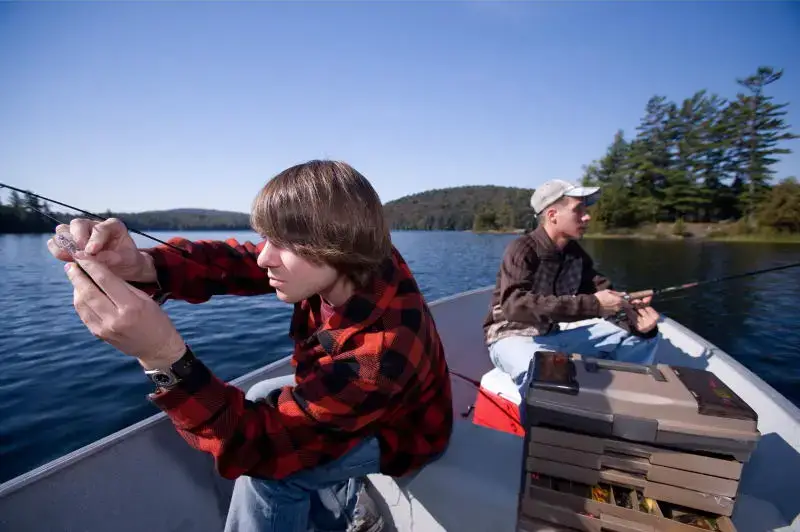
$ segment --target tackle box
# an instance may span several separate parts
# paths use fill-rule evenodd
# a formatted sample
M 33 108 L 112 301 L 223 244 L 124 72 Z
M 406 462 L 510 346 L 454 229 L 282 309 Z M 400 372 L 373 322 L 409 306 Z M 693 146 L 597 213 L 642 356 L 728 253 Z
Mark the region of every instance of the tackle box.
M 590 485 L 529 472 L 526 476 L 523 492 L 520 497 L 517 531 L 540 532 L 551 530 L 578 530 L 592 532 L 697 532 L 701 530 L 710 530 L 718 532 L 737 532 L 729 517 L 701 511 L 675 504 L 667 503 L 646 496 L 641 491 L 634 488 L 605 483 Z
M 743 464 L 732 459 L 716 458 L 677 451 L 664 450 L 653 447 L 571 433 L 565 433 L 542 427 L 533 427 L 530 431 L 527 447 L 526 470 L 593 485 L 600 482 L 615 482 L 641 489 L 646 496 L 688 506 L 722 515 L 731 515 Z
M 748 460 L 760 437 L 757 427 L 757 414 L 709 370 L 669 366 L 664 364 L 642 365 L 549 352 L 539 351 L 530 365 L 532 378 L 525 397 L 525 424 L 560 428 L 583 434 L 614 438 L 689 451 L 731 456 L 741 463 Z
M 726 532 L 734 530 L 731 519 L 743 467 L 760 439 L 755 412 L 710 371 L 661 364 L 645 366 L 550 352 L 538 352 L 531 364 L 531 382 L 526 392 L 524 418 L 525 439 L 519 507 L 519 530 L 617 530 L 674 531 L 708 529 Z M 605 498 L 597 496 L 598 490 L 607 492 Z M 651 506 L 643 512 L 642 500 Z

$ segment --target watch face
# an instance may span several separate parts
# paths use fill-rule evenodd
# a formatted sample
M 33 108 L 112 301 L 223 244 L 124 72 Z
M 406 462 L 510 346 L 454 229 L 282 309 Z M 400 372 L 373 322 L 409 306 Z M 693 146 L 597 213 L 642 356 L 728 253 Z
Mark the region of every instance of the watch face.
M 153 381 L 156 384 L 163 387 L 167 387 L 176 383 L 177 379 L 170 374 L 158 371 L 150 374 L 150 377 Z

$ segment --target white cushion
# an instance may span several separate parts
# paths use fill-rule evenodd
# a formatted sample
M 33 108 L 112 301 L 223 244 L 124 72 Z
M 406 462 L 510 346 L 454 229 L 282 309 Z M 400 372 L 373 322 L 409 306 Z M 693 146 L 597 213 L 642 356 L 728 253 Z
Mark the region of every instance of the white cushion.
M 508 401 L 518 405 L 521 403 L 521 396 L 517 386 L 508 374 L 496 368 L 495 368 L 483 375 L 480 382 L 483 389 L 499 396 Z

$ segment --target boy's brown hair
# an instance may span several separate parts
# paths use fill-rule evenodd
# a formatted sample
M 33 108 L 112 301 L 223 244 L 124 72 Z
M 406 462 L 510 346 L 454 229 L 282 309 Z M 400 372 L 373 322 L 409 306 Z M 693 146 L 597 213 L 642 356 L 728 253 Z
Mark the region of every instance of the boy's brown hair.
M 291 251 L 312 262 L 328 264 L 349 278 L 359 287 L 367 285 L 381 263 L 391 255 L 392 247 L 389 231 L 379 197 L 367 179 L 348 164 L 339 161 L 314 160 L 287 168 L 270 180 L 255 198 L 251 212 L 251 227 L 277 246 Z

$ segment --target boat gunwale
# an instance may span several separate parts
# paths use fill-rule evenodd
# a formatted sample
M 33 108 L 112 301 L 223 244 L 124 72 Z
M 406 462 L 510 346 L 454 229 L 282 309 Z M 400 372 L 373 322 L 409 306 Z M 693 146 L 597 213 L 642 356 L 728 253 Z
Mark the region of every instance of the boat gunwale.
M 159 412 L 87 444 L 0 484 L 0 498 L 21 489 L 31 483 L 48 477 L 68 467 L 81 460 L 122 442 L 129 436 L 137 434 L 158 423 L 167 422 L 168 418 L 164 412 Z M 723 350 L 701 336 L 672 319 L 662 315 L 661 322 L 669 323 L 683 334 L 702 345 L 711 355 L 704 355 L 708 359 L 715 356 L 766 396 L 800 426 L 800 408 L 794 405 L 770 385 Z M 259 375 L 268 373 L 289 364 L 292 355 L 290 354 L 229 381 L 231 385 L 238 386 L 254 379 Z M 493 290 L 494 285 L 461 292 L 436 299 L 428 305 L 432 308 L 457 299 Z
M 662 321 L 667 323 L 679 330 L 683 334 L 704 346 L 711 354 L 705 356 L 706 360 L 716 356 L 747 382 L 751 383 L 757 390 L 763 393 L 789 416 L 795 422 L 800 424 L 800 407 L 795 405 L 768 383 L 737 360 L 731 355 L 711 342 L 680 323 L 662 314 Z
M 159 412 L 87 444 L 0 484 L 0 498 L 23 487 L 36 480 L 42 480 L 79 461 L 120 443 L 128 437 L 142 432 L 151 426 L 169 420 L 165 412 Z M 229 384 L 237 386 L 252 379 L 261 374 L 270 372 L 281 367 L 290 364 L 291 354 L 230 380 Z

